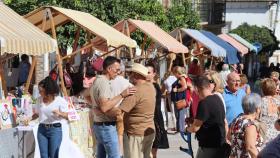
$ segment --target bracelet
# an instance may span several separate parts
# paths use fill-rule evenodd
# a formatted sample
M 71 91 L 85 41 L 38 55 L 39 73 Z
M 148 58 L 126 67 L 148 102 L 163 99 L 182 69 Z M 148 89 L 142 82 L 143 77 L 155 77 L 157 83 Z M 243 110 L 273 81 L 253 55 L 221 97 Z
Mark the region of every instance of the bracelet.
M 121 92 L 120 95 L 122 98 L 125 98 L 122 94 Z

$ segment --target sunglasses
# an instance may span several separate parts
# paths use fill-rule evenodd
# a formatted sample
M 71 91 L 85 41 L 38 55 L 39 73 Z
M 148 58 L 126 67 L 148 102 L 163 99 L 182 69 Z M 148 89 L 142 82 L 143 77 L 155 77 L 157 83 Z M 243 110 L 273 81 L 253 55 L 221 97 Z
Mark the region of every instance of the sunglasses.
M 211 83 L 215 83 L 214 80 L 208 80 L 210 84 Z

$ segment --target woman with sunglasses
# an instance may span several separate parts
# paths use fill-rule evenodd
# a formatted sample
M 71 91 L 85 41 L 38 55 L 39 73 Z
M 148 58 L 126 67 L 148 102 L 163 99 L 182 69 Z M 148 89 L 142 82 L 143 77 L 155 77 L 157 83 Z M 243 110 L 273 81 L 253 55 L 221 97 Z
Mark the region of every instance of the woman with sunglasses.
M 221 100 L 224 106 L 225 114 L 226 112 L 226 107 L 224 99 L 222 95 L 224 91 L 224 88 L 223 83 L 221 77 L 218 72 L 214 71 L 211 71 L 206 74 L 206 75 L 209 81 L 211 89 L 212 89 L 212 93 L 215 95 L 219 96 L 219 97 Z M 230 135 L 229 137 L 228 133 L 229 135 L 228 130 L 229 132 L 228 123 L 226 119 L 224 120 L 225 122 L 225 130 L 227 135 L 226 139 L 227 143 L 231 142 L 229 140 Z
M 58 158 L 60 145 L 62 140 L 62 121 L 68 119 L 68 103 L 62 97 L 58 96 L 59 92 L 59 88 L 56 82 L 49 77 L 47 77 L 39 83 L 39 92 L 41 96 L 38 98 L 36 106 L 34 110 L 35 111 L 35 115 L 33 118 L 39 117 L 39 121 L 40 123 L 38 129 L 37 137 L 40 151 L 41 158 Z

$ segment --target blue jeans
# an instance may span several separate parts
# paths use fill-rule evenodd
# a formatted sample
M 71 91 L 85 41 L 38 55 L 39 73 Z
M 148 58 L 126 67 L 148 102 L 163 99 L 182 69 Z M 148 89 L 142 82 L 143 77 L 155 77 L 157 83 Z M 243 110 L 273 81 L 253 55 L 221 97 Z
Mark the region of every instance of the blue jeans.
M 61 127 L 53 127 L 47 128 L 43 126 L 39 126 L 37 135 L 40 152 L 41 158 L 58 158 L 59 154 L 59 150 L 62 139 L 62 131 Z
M 176 108 L 176 104 L 174 102 L 175 110 L 176 121 L 177 131 L 180 132 L 184 132 L 185 130 L 185 121 L 187 110 L 187 108 L 184 108 L 179 110 Z
M 120 154 L 118 141 L 118 137 L 117 133 L 116 126 L 110 125 L 93 125 L 93 127 L 97 142 L 97 154 L 96 158 L 106 158 L 106 154 L 108 157 L 109 158 L 120 158 Z

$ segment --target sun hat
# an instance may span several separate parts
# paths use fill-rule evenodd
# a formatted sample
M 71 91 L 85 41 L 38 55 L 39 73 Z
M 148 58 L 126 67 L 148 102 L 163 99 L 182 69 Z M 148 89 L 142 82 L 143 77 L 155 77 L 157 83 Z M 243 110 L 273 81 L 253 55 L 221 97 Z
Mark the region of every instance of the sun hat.
M 130 71 L 130 72 L 134 72 L 139 74 L 145 77 L 147 77 L 148 73 L 148 69 L 143 65 L 138 63 L 134 63 L 131 68 Z

